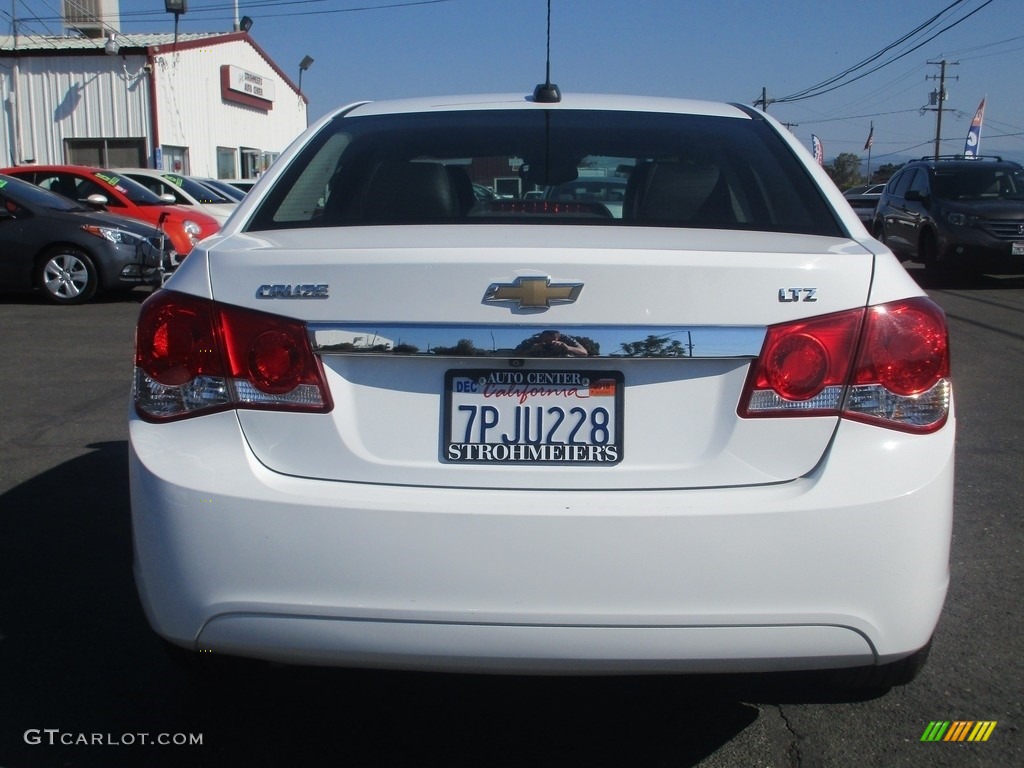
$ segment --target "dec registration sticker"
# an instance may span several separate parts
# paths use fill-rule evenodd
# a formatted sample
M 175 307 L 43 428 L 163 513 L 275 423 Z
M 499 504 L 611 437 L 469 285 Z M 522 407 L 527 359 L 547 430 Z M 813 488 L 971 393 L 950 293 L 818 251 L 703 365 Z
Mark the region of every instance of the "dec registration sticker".
M 443 460 L 453 463 L 516 464 L 564 464 L 606 466 L 622 461 L 623 379 L 621 372 L 601 371 L 484 369 L 476 370 L 448 371 L 445 378 L 446 395 L 445 399 Z

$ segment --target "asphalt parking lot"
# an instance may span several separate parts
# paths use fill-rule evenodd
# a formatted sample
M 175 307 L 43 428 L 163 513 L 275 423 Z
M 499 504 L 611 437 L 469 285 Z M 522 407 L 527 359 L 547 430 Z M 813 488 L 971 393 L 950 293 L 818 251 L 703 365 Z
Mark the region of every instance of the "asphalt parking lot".
M 451 766 L 994 766 L 1024 765 L 1024 622 L 1020 605 L 1024 588 L 1024 443 L 1024 417 L 1019 382 L 1024 379 L 1024 278 L 980 278 L 931 284 L 911 269 L 946 311 L 951 323 L 959 436 L 952 583 L 929 665 L 915 683 L 877 697 L 851 698 L 828 692 L 811 676 L 544 678 L 457 676 L 250 666 L 211 682 L 189 678 L 168 660 L 141 613 L 131 576 L 126 429 L 134 321 L 145 290 L 79 307 L 53 307 L 34 297 L 0 295 L 0 446 L 0 766 L 5 767 L 279 765 L 404 766 L 428 763 Z M 994 721 L 997 725 L 984 743 L 931 743 L 920 740 L 931 721 Z

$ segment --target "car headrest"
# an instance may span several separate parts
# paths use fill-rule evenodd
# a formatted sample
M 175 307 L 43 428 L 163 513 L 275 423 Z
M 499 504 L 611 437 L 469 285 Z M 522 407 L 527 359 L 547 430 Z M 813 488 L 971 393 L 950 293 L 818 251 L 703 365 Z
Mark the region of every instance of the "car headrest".
M 638 164 L 630 176 L 625 194 L 624 218 L 654 221 L 690 222 L 711 197 L 720 178 L 720 170 L 716 165 L 704 163 L 660 162 L 647 162 Z
M 407 222 L 448 220 L 458 217 L 459 207 L 456 191 L 444 166 L 437 163 L 424 162 L 382 161 L 374 169 L 361 194 L 359 218 L 368 221 L 382 222 L 386 221 Z

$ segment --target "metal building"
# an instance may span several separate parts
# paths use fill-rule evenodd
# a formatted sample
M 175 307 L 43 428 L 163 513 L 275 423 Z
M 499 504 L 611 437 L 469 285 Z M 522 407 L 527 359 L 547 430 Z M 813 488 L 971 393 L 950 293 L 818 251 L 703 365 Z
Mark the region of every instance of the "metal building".
M 106 37 L 62 36 L 0 36 L 0 97 L 3 107 L 0 141 L 0 164 L 67 163 L 117 167 L 132 166 L 160 168 L 186 174 L 224 178 L 254 178 L 307 126 L 307 99 L 245 31 L 207 34 L 123 34 L 109 27 Z

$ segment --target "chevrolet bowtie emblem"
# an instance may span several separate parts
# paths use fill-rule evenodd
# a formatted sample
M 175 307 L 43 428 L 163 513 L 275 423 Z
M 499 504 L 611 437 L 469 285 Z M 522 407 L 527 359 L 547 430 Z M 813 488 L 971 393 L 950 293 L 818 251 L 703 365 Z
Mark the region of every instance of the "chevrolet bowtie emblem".
M 484 303 L 496 303 L 513 302 L 517 304 L 517 308 L 548 308 L 553 304 L 570 303 L 575 302 L 583 287 L 583 283 L 552 283 L 549 277 L 517 277 L 510 283 L 493 283 L 487 289 L 483 299 Z

